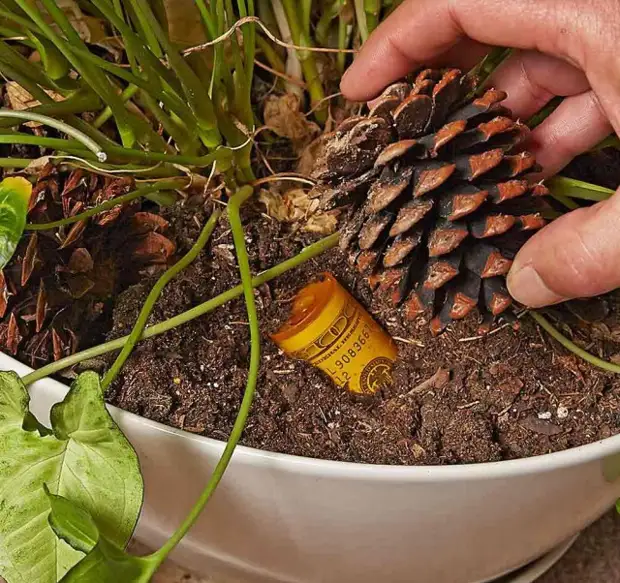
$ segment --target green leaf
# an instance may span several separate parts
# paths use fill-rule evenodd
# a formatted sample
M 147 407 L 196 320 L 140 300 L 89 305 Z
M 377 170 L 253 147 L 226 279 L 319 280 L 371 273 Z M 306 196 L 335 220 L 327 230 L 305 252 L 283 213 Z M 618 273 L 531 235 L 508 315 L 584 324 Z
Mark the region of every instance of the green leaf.
M 87 372 L 77 378 L 64 401 L 54 406 L 51 413 L 53 434 L 41 436 L 39 432 L 27 430 L 34 424 L 28 410 L 29 396 L 21 380 L 13 372 L 1 372 L 0 377 L 0 574 L 10 583 L 57 583 L 84 555 L 57 538 L 48 521 L 51 501 L 42 486 L 46 485 L 51 494 L 61 496 L 92 516 L 100 533 L 121 549 L 126 545 L 134 529 L 142 503 L 142 483 L 137 456 L 106 410 L 99 378 L 95 373 Z
M 40 55 L 42 64 L 46 72 L 51 79 L 56 81 L 64 78 L 70 73 L 70 65 L 68 61 L 56 47 L 53 43 L 42 37 L 38 37 L 30 31 L 26 31 L 30 39 L 36 47 Z
M 26 179 L 19 177 L 9 177 L 0 182 L 0 270 L 4 268 L 11 259 L 20 240 L 25 227 L 29 201 L 32 191 L 32 186 Z
M 597 202 L 609 199 L 616 191 L 601 186 L 562 176 L 557 176 L 548 180 L 546 183 L 554 197 L 566 197 Z
M 99 531 L 90 514 L 74 503 L 61 496 L 51 494 L 48 487 L 44 484 L 44 490 L 48 497 L 51 509 L 48 519 L 51 527 L 57 537 L 63 540 L 74 549 L 87 555 L 96 545 L 99 539 Z
M 158 561 L 153 557 L 135 557 L 128 554 L 102 537 L 94 549 L 62 578 L 61 583 L 148 583 L 158 566 Z
M 101 535 L 95 522 L 89 513 L 65 498 L 51 494 L 45 487 L 51 506 L 49 521 L 52 528 L 59 538 L 78 550 L 83 552 L 87 555 L 63 577 L 62 582 L 97 583 L 132 583 L 147 582 L 158 567 L 160 561 L 154 556 L 141 558 L 130 555 Z

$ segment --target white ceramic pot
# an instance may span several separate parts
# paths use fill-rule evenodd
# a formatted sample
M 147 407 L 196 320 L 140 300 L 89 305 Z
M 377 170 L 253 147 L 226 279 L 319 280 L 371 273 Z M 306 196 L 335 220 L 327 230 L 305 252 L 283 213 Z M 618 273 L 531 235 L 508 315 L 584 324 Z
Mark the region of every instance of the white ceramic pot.
M 239 447 L 222 484 L 199 522 L 177 552 L 176 559 L 185 566 L 213 576 L 215 580 L 315 583 L 476 583 L 492 579 L 528 563 L 574 535 L 605 512 L 620 495 L 620 435 L 584 447 L 528 459 L 495 463 L 446 467 L 391 467 L 321 461 Z M 221 442 L 178 431 L 111 407 L 112 413 L 138 452 L 146 483 L 146 497 L 137 537 L 152 547 L 162 543 L 194 504 L 224 446 Z M 32 386 L 32 409 L 43 420 L 52 404 L 62 398 L 66 387 L 49 379 Z M 5 355 L 0 355 L 0 369 L 26 374 L 29 369 Z

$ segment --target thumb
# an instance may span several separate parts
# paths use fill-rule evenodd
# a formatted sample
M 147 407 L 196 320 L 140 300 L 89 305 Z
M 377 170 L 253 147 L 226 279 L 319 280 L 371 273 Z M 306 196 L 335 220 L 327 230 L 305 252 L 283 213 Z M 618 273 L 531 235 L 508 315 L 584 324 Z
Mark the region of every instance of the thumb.
M 529 307 L 535 308 L 553 304 L 569 299 L 599 295 L 620 287 L 620 190 L 612 198 L 591 207 L 574 211 L 558 219 L 534 236 L 519 252 L 508 276 L 508 287 L 511 294 L 517 301 Z

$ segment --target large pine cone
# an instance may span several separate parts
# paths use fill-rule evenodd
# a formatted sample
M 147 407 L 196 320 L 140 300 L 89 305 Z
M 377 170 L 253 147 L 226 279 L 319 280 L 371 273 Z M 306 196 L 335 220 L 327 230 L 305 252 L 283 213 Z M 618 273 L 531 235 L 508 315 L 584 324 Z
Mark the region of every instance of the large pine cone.
M 142 210 L 142 201 L 137 200 L 132 203 L 115 207 L 88 220 L 50 230 L 27 232 L 22 240 L 13 259 L 0 274 L 0 348 L 37 367 L 77 351 L 84 337 L 94 340 L 104 320 L 107 304 L 114 295 L 135 281 L 144 270 L 163 268 L 175 253 L 175 246 L 163 233 L 168 223 L 161 217 Z M 58 171 L 51 164 L 41 172 L 34 187 L 29 209 L 29 222 L 44 223 L 68 217 L 135 189 L 135 182 L 129 178 L 107 178 L 78 170 L 68 173 Z
M 473 89 L 468 77 L 455 69 L 440 71 L 427 69 L 418 74 L 413 84 L 401 81 L 389 87 L 371 106 L 367 115 L 347 118 L 332 135 L 324 136 L 325 144 L 312 176 L 320 182 L 311 195 L 320 197 L 322 209 L 344 208 L 340 242 L 341 250 L 348 252 L 352 264 L 365 274 L 376 293 L 387 294 L 412 319 L 426 313 L 432 315 L 431 330 L 437 335 L 454 320 L 465 318 L 478 306 L 488 320 L 504 312 L 512 303 L 504 282 L 516 252 L 533 232 L 545 226 L 540 197 L 549 193 L 541 184 L 532 185 L 521 177 L 539 170 L 531 153 L 514 151 L 527 135 L 527 127 L 512 119 L 510 111 L 501 105 L 507 94 L 491 89 L 480 98 L 467 100 Z

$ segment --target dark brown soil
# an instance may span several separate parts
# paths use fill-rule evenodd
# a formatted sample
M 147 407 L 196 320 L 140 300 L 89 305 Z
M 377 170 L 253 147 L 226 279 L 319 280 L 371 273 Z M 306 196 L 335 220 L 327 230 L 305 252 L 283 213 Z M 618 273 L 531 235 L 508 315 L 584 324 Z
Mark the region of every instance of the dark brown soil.
M 263 329 L 263 357 L 256 399 L 243 438 L 243 444 L 267 450 L 335 460 L 392 464 L 446 464 L 480 462 L 531 456 L 585 444 L 620 432 L 620 379 L 587 365 L 557 345 L 525 315 L 517 332 L 509 325 L 485 338 L 476 337 L 477 319 L 470 318 L 437 339 L 431 338 L 425 322 L 403 324 L 393 310 L 378 305 L 368 306 L 399 343 L 400 355 L 393 388 L 376 398 L 360 400 L 335 387 L 320 371 L 282 355 L 267 336 L 286 317 L 290 300 L 299 287 L 323 271 L 330 270 L 367 306 L 370 296 L 368 288 L 345 263 L 338 251 L 332 251 L 260 288 L 256 293 Z M 109 395 L 113 404 L 155 420 L 196 433 L 225 440 L 232 427 L 246 382 L 249 359 L 249 334 L 244 303 L 240 299 L 163 336 L 140 344 Z M 238 284 L 238 275 L 227 225 L 223 221 L 213 237 L 211 249 L 166 288 L 151 321 L 167 319 Z M 597 355 L 620 360 L 620 302 L 612 296 L 604 302 L 578 303 L 561 313 L 563 331 Z M 295 254 L 308 241 L 284 234 L 279 224 L 256 214 L 246 217 L 247 242 L 255 273 Z M 148 280 L 117 298 L 112 336 L 128 333 L 153 282 Z M 176 208 L 168 218 L 182 252 L 196 237 L 205 212 L 195 208 Z M 587 323 L 593 318 L 603 318 L 605 322 Z

